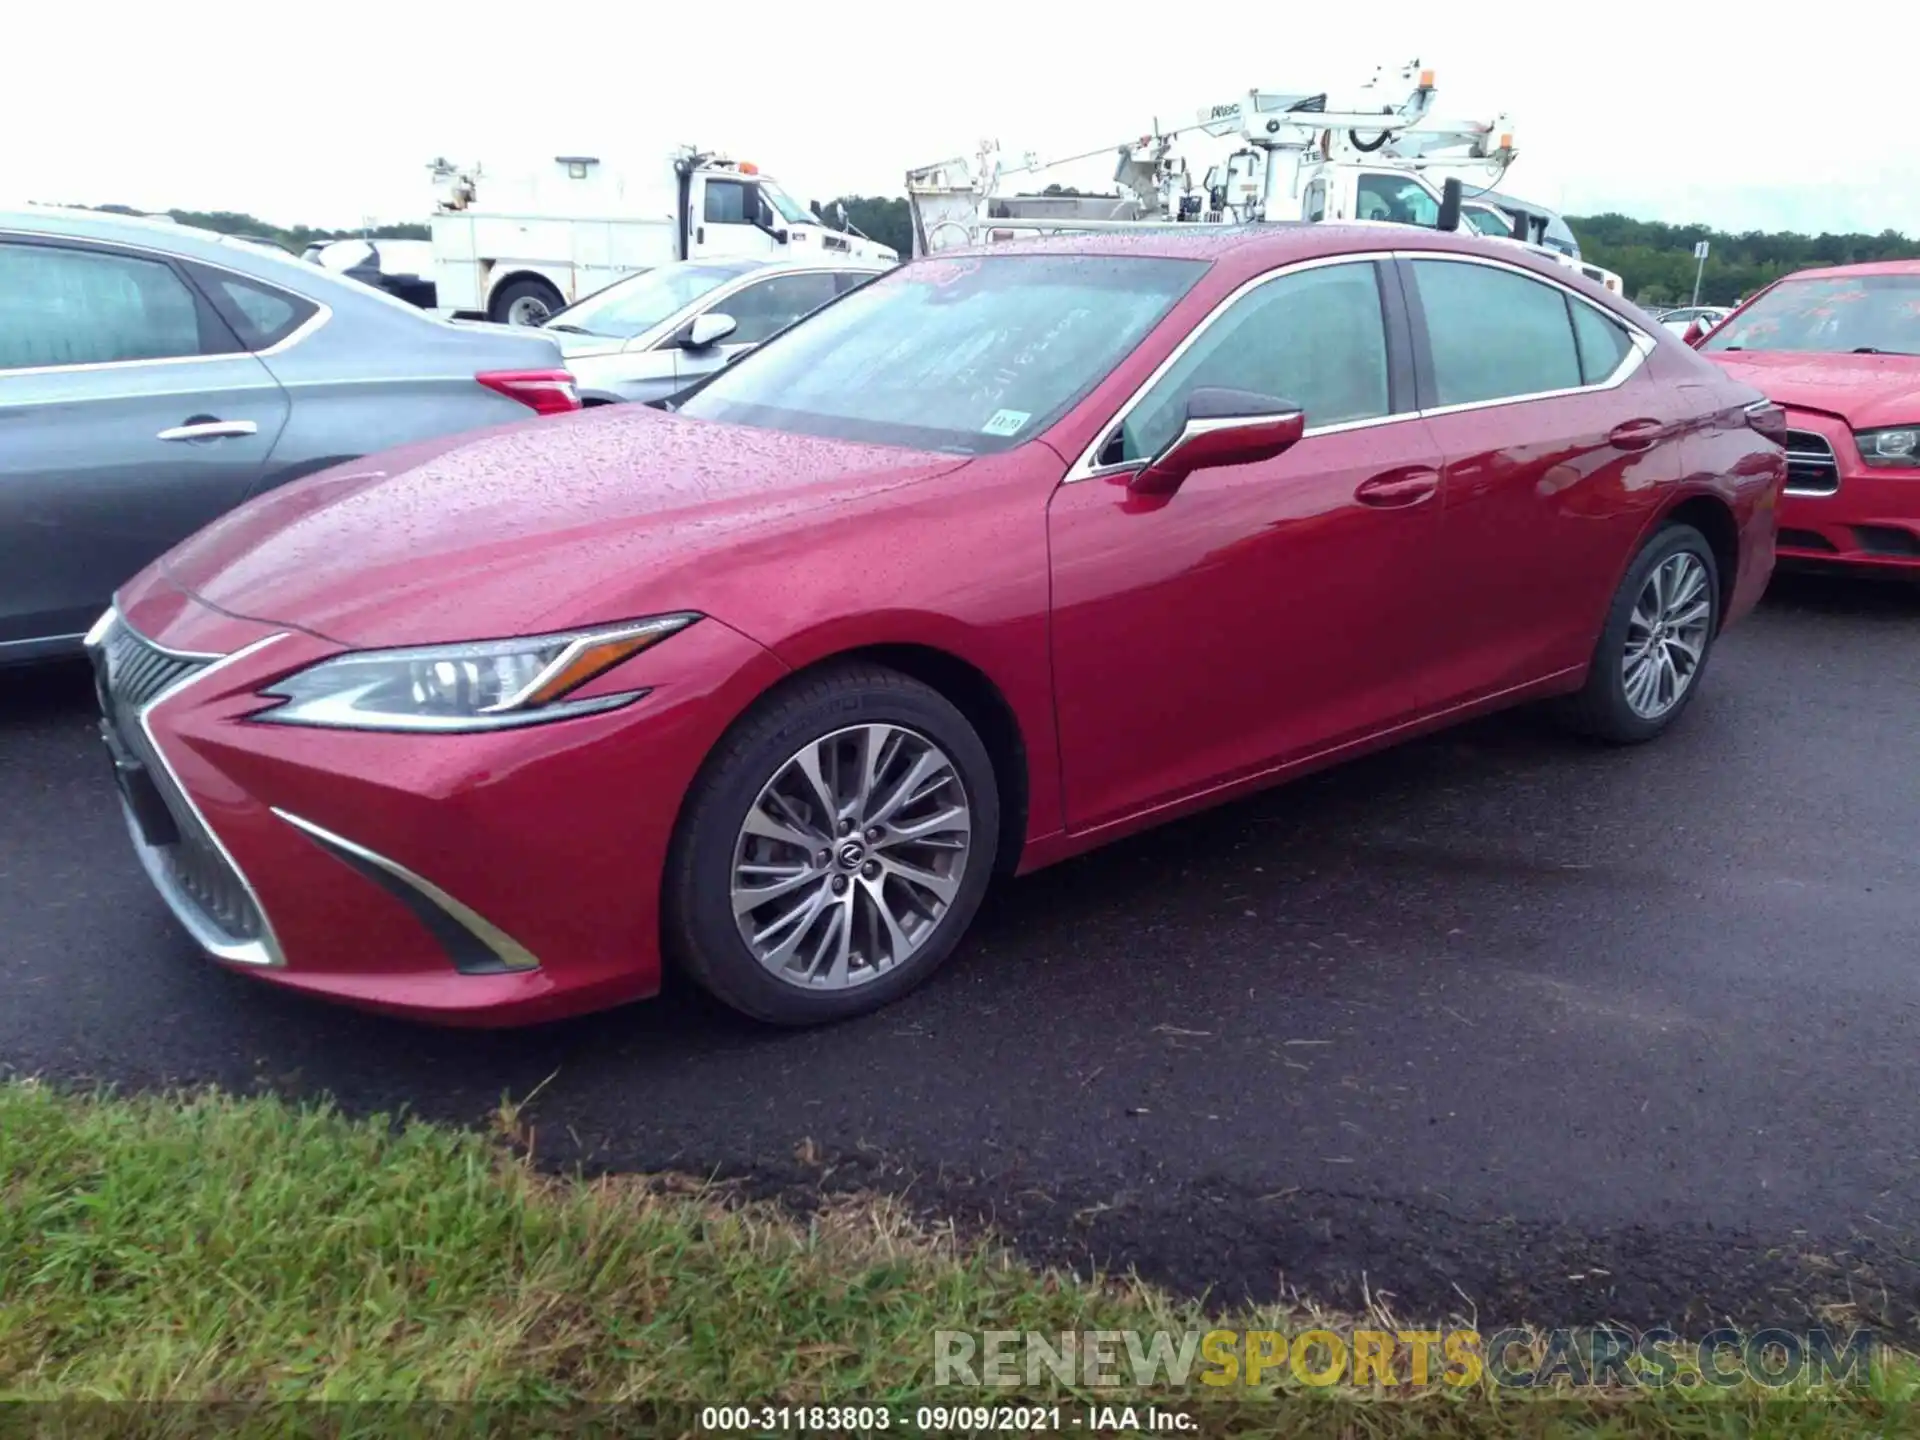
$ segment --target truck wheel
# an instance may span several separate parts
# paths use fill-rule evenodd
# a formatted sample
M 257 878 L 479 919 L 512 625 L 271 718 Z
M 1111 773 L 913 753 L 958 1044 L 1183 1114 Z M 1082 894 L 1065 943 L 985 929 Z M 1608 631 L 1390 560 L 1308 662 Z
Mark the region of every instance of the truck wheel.
M 523 326 L 538 326 L 563 306 L 564 302 L 558 291 L 546 281 L 536 278 L 521 278 L 500 287 L 490 299 L 488 318 L 495 323 Z

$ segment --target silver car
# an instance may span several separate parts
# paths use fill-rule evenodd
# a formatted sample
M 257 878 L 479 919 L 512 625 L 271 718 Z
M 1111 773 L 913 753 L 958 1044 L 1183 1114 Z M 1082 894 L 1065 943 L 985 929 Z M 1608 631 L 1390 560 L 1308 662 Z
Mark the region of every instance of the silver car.
M 553 314 L 542 326 L 558 340 L 586 404 L 654 401 L 668 396 L 720 368 L 799 319 L 891 267 L 856 260 L 797 262 L 743 258 L 676 262 L 629 276 Z
M 445 323 L 385 293 L 255 243 L 161 221 L 84 212 L 0 209 L 0 663 L 74 651 L 119 584 L 177 543 L 251 495 L 330 465 L 399 444 L 580 407 L 552 336 Z

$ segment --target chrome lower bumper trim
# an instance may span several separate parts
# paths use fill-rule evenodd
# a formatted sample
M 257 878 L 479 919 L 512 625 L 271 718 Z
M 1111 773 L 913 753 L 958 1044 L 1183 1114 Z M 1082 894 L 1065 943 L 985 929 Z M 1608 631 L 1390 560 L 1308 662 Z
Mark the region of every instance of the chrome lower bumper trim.
M 316 844 L 388 892 L 409 909 L 446 952 L 453 967 L 462 974 L 483 975 L 521 972 L 539 969 L 539 962 L 525 947 L 455 897 L 403 865 L 276 806 L 273 813 L 311 838 Z

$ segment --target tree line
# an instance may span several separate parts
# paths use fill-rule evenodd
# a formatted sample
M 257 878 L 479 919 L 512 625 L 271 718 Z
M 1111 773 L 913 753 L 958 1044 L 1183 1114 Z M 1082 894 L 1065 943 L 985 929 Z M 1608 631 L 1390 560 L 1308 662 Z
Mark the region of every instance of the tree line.
M 1920 243 L 1890 229 L 1875 235 L 1856 233 L 1810 235 L 1789 231 L 1728 233 L 1703 225 L 1674 225 L 1611 214 L 1567 218 L 1586 260 L 1620 274 L 1627 294 L 1644 305 L 1683 304 L 1690 300 L 1696 276 L 1695 245 L 1706 240 L 1710 250 L 1701 279 L 1700 303 L 1729 305 L 1794 271 L 1811 267 L 1920 257 Z
M 1694 245 L 1703 240 L 1710 245 L 1700 291 L 1701 303 L 1729 304 L 1800 268 L 1880 260 L 1920 258 L 1920 243 L 1894 231 L 1809 235 L 1791 231 L 1730 233 L 1702 225 L 1676 225 L 1608 213 L 1567 219 L 1587 260 L 1620 274 L 1627 294 L 1644 305 L 1680 304 L 1691 299 L 1695 276 Z M 165 211 L 179 223 L 277 241 L 296 251 L 319 241 L 344 237 L 427 239 L 431 231 L 421 223 L 342 229 L 275 225 L 243 212 Z M 899 197 L 851 195 L 813 208 L 824 224 L 837 228 L 837 206 L 844 206 L 849 227 L 906 256 L 912 252 L 912 229 L 908 201 Z M 93 207 L 117 213 L 142 213 L 120 204 Z

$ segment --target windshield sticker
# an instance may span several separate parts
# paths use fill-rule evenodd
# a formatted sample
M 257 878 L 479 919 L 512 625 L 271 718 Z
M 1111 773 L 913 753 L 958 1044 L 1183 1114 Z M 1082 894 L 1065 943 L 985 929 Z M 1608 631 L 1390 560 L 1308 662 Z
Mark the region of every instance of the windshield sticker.
M 1029 421 L 1031 412 L 1008 409 L 1001 409 L 996 411 L 983 427 L 981 433 L 1005 437 L 1015 435 Z

